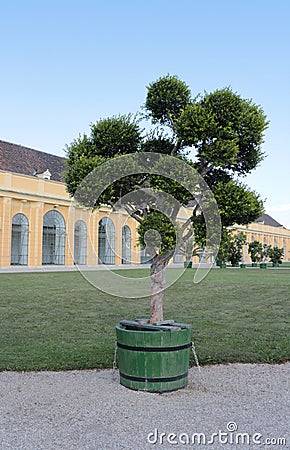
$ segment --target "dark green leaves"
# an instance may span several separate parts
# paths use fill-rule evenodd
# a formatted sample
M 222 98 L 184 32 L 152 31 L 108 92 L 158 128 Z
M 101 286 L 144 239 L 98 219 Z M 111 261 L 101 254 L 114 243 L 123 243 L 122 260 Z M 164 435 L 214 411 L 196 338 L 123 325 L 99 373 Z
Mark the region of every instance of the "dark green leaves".
M 177 243 L 177 229 L 169 218 L 164 214 L 158 211 L 153 211 L 143 219 L 142 224 L 138 227 L 139 239 L 140 243 L 154 256 L 154 254 L 163 254 L 167 251 L 175 248 Z
M 101 120 L 96 123 L 91 125 L 91 142 L 96 154 L 106 158 L 110 158 L 119 155 L 138 152 L 140 148 L 141 140 L 141 133 L 138 124 L 132 116 L 128 115 L 129 116 L 119 116 Z
M 182 111 L 190 101 L 190 88 L 176 76 L 169 75 L 160 78 L 148 86 L 148 91 L 145 106 L 148 112 L 148 116 L 152 119 L 153 123 L 159 122 L 163 125 L 167 125 L 172 126 Z
M 218 205 L 223 227 L 239 224 L 249 224 L 263 213 L 263 203 L 257 194 L 236 181 L 236 175 L 244 175 L 254 169 L 265 157 L 261 149 L 264 132 L 268 125 L 264 111 L 250 100 L 244 99 L 229 88 L 221 89 L 192 98 L 189 87 L 176 76 L 167 75 L 151 83 L 148 87 L 145 105 L 147 116 L 156 126 L 144 136 L 137 119 L 130 115 L 117 116 L 100 120 L 91 126 L 90 136 L 79 137 L 67 147 L 68 164 L 69 168 L 66 178 L 68 192 L 80 203 L 95 208 L 104 203 L 113 207 L 122 207 L 141 224 L 139 230 L 144 246 L 146 230 L 153 229 L 158 230 L 159 236 L 153 234 L 153 247 L 160 245 L 160 251 L 164 252 L 175 247 L 176 231 L 173 225 L 181 205 L 186 206 L 191 199 L 194 206 L 191 221 L 195 231 L 195 242 L 204 247 L 207 238 L 211 239 L 221 222 L 212 211 L 217 211 L 215 199 Z M 173 161 L 164 166 L 165 155 L 171 155 Z M 141 163 L 134 159 L 141 155 Z M 186 165 L 179 165 L 180 161 L 185 161 Z M 129 161 L 122 159 L 131 156 Z M 157 242 L 161 235 L 161 244 Z M 189 170 L 190 166 L 197 171 Z
M 263 203 L 257 194 L 245 186 L 233 180 L 231 180 L 225 183 L 219 182 L 215 185 L 212 188 L 214 195 L 219 207 L 219 210 L 223 226 L 229 226 L 235 223 L 242 225 L 250 223 L 253 221 L 263 213 Z

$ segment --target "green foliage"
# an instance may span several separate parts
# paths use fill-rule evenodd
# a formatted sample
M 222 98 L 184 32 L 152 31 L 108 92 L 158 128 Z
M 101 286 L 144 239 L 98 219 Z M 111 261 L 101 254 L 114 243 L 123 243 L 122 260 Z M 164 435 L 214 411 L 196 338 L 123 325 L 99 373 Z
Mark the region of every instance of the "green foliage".
M 283 248 L 273 247 L 269 246 L 267 254 L 271 262 L 275 264 L 282 264 L 282 260 L 284 255 L 284 250 Z
M 260 147 L 263 142 L 263 133 L 267 127 L 268 123 L 265 115 L 261 108 L 256 105 L 250 100 L 245 100 L 228 88 L 206 94 L 197 102 L 188 104 L 179 117 L 174 129 L 184 145 L 193 146 L 196 151 L 196 156 L 201 167 L 207 167 L 211 165 L 232 171 L 241 174 L 247 173 L 256 167 L 263 159 L 263 154 Z
M 169 155 L 171 154 L 173 150 L 175 145 L 172 139 L 172 138 L 163 135 L 163 133 L 158 132 L 154 132 L 147 135 L 146 141 L 143 141 L 141 145 L 141 151 L 144 152 L 151 152 L 165 154 Z
M 65 178 L 67 189 L 70 194 L 73 195 L 85 177 L 96 167 L 100 165 L 106 161 L 104 157 L 97 155 L 92 144 L 91 140 L 88 136 L 84 134 L 83 137 L 80 136 L 71 143 L 70 145 L 66 147 L 67 157 L 69 169 L 66 173 Z
M 124 116 L 120 116 L 104 119 L 101 120 L 91 125 L 91 142 L 96 154 L 106 158 L 111 158 L 120 155 L 131 153 L 135 153 L 140 150 L 140 145 L 142 140 L 139 126 L 135 119 L 130 115 Z
M 242 250 L 244 245 L 246 245 L 246 235 L 243 233 L 238 233 L 238 234 L 234 236 L 231 238 L 228 250 L 228 260 L 230 261 L 232 265 L 235 265 L 242 261 L 243 254 Z
M 263 203 L 258 194 L 248 188 L 244 185 L 232 179 L 231 180 L 219 181 L 211 186 L 213 192 L 216 200 L 219 206 L 219 210 L 223 226 L 232 226 L 234 223 L 244 225 L 252 222 L 263 213 Z
M 166 215 L 158 211 L 153 211 L 146 216 L 141 223 L 138 228 L 139 237 L 139 241 L 142 246 L 146 247 L 147 251 L 154 256 L 155 253 L 161 255 L 174 248 L 175 248 L 177 242 L 178 230 Z
M 159 124 L 172 126 L 182 111 L 190 101 L 190 89 L 186 84 L 177 77 L 168 74 L 168 75 L 160 78 L 148 86 L 148 91 L 146 99 L 145 107 L 148 113 L 148 117 L 151 117 L 153 123 L 161 123 Z
M 223 264 L 227 262 L 228 261 L 230 246 L 231 246 L 232 238 L 231 234 L 227 229 L 223 229 L 221 241 L 218 254 L 216 260 L 217 265 Z
M 92 170 L 110 159 L 124 154 L 137 153 L 140 149 L 142 138 L 142 131 L 139 127 L 137 119 L 130 115 L 103 119 L 91 125 L 91 132 L 90 136 L 84 135 L 77 138 L 71 144 L 66 146 L 68 168 L 65 178 L 68 192 L 73 195 L 83 180 Z M 116 198 L 121 190 L 120 185 L 116 185 L 117 195 L 114 195 L 111 188 L 110 192 Z M 110 203 L 109 199 L 111 195 L 107 195 L 106 203 Z
M 259 241 L 255 240 L 248 244 L 248 253 L 250 254 L 251 260 L 253 263 L 258 262 L 260 262 L 264 260 L 266 255 L 265 254 L 265 250 L 267 254 L 267 246 L 263 246 Z
M 187 205 L 192 196 L 183 186 L 169 178 L 144 171 L 143 175 L 137 174 L 120 178 L 120 174 L 125 173 L 127 169 L 118 156 L 126 154 L 159 153 L 180 158 L 199 172 L 213 192 L 219 207 L 223 228 L 236 224 L 249 224 L 263 213 L 263 203 L 258 194 L 236 180 L 236 175 L 244 175 L 254 169 L 265 157 L 261 149 L 263 134 L 268 125 L 264 111 L 251 100 L 243 99 L 229 88 L 221 89 L 192 98 L 190 90 L 186 83 L 175 76 L 169 74 L 149 84 L 145 104 L 146 116 L 157 126 L 144 135 L 136 118 L 131 115 L 122 115 L 100 120 L 91 126 L 91 133 L 75 140 L 67 148 L 68 170 L 66 176 L 67 190 L 73 196 L 83 180 L 92 170 L 106 161 L 117 162 L 111 167 L 102 166 L 105 174 L 109 180 L 112 170 L 116 175 L 115 179 L 94 203 L 89 200 L 99 181 L 88 181 L 86 186 L 87 192 L 81 192 L 78 199 L 82 203 L 94 208 L 104 204 L 114 207 L 118 204 L 125 208 L 140 224 L 140 233 L 145 237 L 145 232 L 155 225 L 162 238 L 162 252 L 176 247 L 176 238 L 173 239 L 173 228 L 157 214 L 158 206 L 158 192 L 165 192 L 178 202 L 174 203 L 167 198 L 163 197 L 164 208 L 173 220 L 177 217 L 178 207 Z M 204 248 L 206 233 L 206 226 L 200 205 L 198 201 L 192 211 L 192 224 L 194 228 L 195 241 Z M 138 192 L 139 204 L 131 199 L 126 206 L 119 200 L 133 191 Z M 180 246 L 185 244 L 179 239 Z
M 226 229 L 223 230 L 222 238 L 219 250 L 217 257 L 217 264 L 224 263 L 230 261 L 232 265 L 235 265 L 242 261 L 243 251 L 242 253 L 243 246 L 247 244 L 246 241 L 246 235 L 243 233 L 239 233 L 233 236 L 232 233 Z

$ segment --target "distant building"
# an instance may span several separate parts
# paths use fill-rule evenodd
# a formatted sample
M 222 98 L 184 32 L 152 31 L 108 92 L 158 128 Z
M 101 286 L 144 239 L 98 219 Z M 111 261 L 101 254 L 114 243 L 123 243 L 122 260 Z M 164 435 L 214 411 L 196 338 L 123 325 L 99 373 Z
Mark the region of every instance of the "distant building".
M 136 222 L 124 212 L 114 212 L 105 207 L 93 213 L 87 208 L 77 206 L 68 194 L 64 183 L 65 159 L 60 157 L 11 143 L 0 141 L 0 268 L 6 268 L 12 265 L 26 265 L 30 267 L 39 267 L 43 265 L 61 265 L 72 266 L 76 264 L 93 266 L 101 262 L 105 264 L 136 264 L 140 262 L 141 256 L 146 262 L 146 255 L 136 244 L 137 239 Z
M 231 229 L 238 233 L 242 232 L 246 234 L 247 242 L 249 243 L 255 240 L 258 241 L 264 245 L 271 245 L 272 247 L 276 247 L 283 248 L 284 252 L 284 261 L 290 261 L 290 230 L 287 229 L 268 214 L 263 214 L 263 215 L 250 224 L 245 226 L 238 225 L 234 225 Z M 244 262 L 251 262 L 250 256 L 244 247 Z
M 107 264 L 136 264 L 148 262 L 149 257 L 144 250 L 137 245 L 137 224 L 125 211 L 113 212 L 109 208 L 103 207 L 92 213 L 90 209 L 78 206 L 68 194 L 64 182 L 64 173 L 66 169 L 66 163 L 64 158 L 0 140 L 0 268 L 8 268 L 15 265 L 34 267 L 45 265 L 58 265 L 73 266 L 74 264 L 92 266 L 100 263 Z M 247 227 L 234 226 L 235 230 L 245 232 L 249 241 L 256 239 L 261 242 L 284 248 L 285 260 L 290 260 L 290 232 L 269 216 L 265 214 Z M 182 222 L 188 217 L 188 211 L 183 207 L 179 218 Z M 177 254 L 173 262 L 182 262 L 183 256 Z

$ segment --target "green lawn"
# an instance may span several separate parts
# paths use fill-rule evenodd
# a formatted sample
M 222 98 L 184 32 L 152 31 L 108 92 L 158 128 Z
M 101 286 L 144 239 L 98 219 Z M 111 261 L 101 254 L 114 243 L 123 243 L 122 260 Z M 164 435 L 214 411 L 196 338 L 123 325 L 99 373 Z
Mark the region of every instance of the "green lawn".
M 36 273 L 0 274 L 0 370 L 50 370 L 97 368 L 112 368 L 115 344 L 115 325 L 122 319 L 133 319 L 137 317 L 149 317 L 149 298 L 135 299 L 117 298 L 101 292 L 92 286 L 77 271 L 63 273 Z M 179 281 L 166 291 L 165 318 L 191 323 L 193 327 L 193 337 L 201 364 L 235 362 L 257 362 L 280 363 L 290 359 L 289 339 L 290 285 L 290 270 L 275 270 L 245 269 L 215 269 L 199 284 L 193 284 L 194 269 L 187 269 Z M 135 269 L 134 276 L 148 274 L 148 269 Z

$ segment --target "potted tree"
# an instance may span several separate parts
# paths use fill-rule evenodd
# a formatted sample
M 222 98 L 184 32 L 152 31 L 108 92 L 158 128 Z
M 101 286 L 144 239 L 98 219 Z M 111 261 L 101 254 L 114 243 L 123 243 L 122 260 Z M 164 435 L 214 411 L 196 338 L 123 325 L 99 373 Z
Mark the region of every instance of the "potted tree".
M 260 256 L 260 268 L 262 269 L 266 269 L 267 267 L 266 259 L 267 261 L 267 259 L 270 246 L 269 246 L 266 244 L 264 244 L 263 247 L 263 249 Z
M 284 250 L 283 248 L 273 247 L 269 246 L 268 251 L 268 256 L 273 265 L 273 267 L 279 267 L 280 264 L 282 264 L 282 260 L 284 255 Z
M 250 243 L 249 242 L 248 251 L 249 252 L 251 259 L 252 263 L 252 267 L 257 267 L 257 263 L 261 261 L 263 253 L 263 246 L 259 241 L 255 240 Z
M 223 269 L 227 268 L 227 263 L 229 255 L 229 250 L 231 242 L 231 235 L 229 231 L 225 229 L 223 229 L 222 234 L 222 236 L 218 253 L 216 260 L 216 265 Z
M 142 320 L 123 320 L 116 326 L 120 383 L 129 388 L 159 392 L 178 389 L 186 386 L 191 336 L 191 329 L 189 325 L 170 320 L 164 321 L 163 312 L 164 293 L 166 288 L 165 271 L 170 259 L 193 237 L 197 245 L 216 254 L 220 231 L 216 203 L 219 209 L 223 228 L 235 223 L 247 224 L 259 217 L 263 211 L 263 203 L 257 194 L 236 180 L 236 175 L 245 174 L 253 170 L 263 159 L 261 148 L 264 131 L 268 125 L 264 111 L 251 101 L 243 99 L 228 88 L 192 98 L 189 87 L 175 76 L 167 75 L 148 85 L 145 107 L 146 116 L 157 128 L 144 135 L 135 116 L 120 116 L 101 120 L 91 126 L 91 134 L 81 136 L 67 146 L 68 170 L 66 176 L 67 190 L 78 202 L 94 209 L 106 204 L 115 210 L 122 207 L 138 224 L 139 241 L 151 256 L 150 278 L 151 284 L 150 319 Z M 189 217 L 182 223 L 177 220 L 181 206 L 188 207 Z M 190 150 L 194 150 L 194 161 L 190 155 Z M 212 248 L 208 248 L 208 242 L 212 242 Z M 165 133 L 170 128 L 170 137 Z M 164 160 L 169 156 L 170 162 Z
M 242 261 L 243 253 L 243 247 L 246 243 L 246 236 L 243 232 L 231 237 L 229 244 L 228 253 L 228 259 L 231 263 L 232 267 L 239 267 L 239 263 Z

